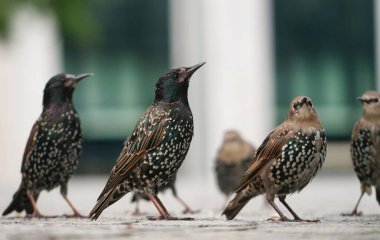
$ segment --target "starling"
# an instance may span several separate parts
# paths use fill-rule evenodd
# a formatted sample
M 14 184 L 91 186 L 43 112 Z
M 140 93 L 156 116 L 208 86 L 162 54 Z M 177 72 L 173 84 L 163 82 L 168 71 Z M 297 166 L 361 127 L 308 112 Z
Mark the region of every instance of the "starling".
M 173 195 L 180 203 L 185 208 L 182 213 L 191 213 L 191 214 L 199 212 L 191 209 L 187 203 L 185 202 L 178 196 L 177 191 L 175 185 L 176 180 L 176 176 L 175 176 L 164 185 L 161 185 L 158 190 L 158 192 L 164 192 L 168 189 L 170 189 L 171 190 Z M 133 214 L 138 215 L 140 214 L 139 207 L 139 201 L 140 199 L 149 200 L 148 196 L 144 193 L 143 193 L 136 191 L 133 195 L 131 200 L 132 202 L 136 202 L 136 206 L 135 210 Z
M 220 190 L 228 197 L 239 185 L 245 173 L 248 168 L 250 162 L 253 158 L 255 153 L 254 147 L 243 139 L 238 132 L 233 130 L 229 130 L 224 133 L 224 137 L 222 145 L 219 149 L 217 154 L 216 161 L 215 169 L 217 177 L 217 182 Z
M 357 203 L 351 213 L 345 215 L 361 215 L 357 210 L 360 201 L 365 193 L 370 195 L 372 192 L 371 186 L 375 186 L 377 200 L 380 204 L 380 132 L 380 93 L 373 91 L 367 91 L 360 97 L 357 99 L 362 102 L 363 111 L 363 115 L 355 124 L 352 132 L 351 143 L 351 156 L 356 174 L 361 184 L 361 194 Z
M 127 193 L 133 191 L 138 191 L 146 194 L 149 199 L 155 206 L 161 215 L 153 219 L 162 220 L 173 220 L 178 219 L 171 216 L 157 196 L 158 191 L 162 185 L 167 185 L 170 180 L 173 179 L 186 156 L 189 149 L 193 134 L 193 118 L 188 99 L 188 90 L 190 78 L 195 71 L 201 67 L 204 63 L 190 67 L 185 67 L 169 70 L 160 77 L 156 85 L 155 97 L 152 104 L 141 117 L 130 136 L 126 141 L 106 184 L 89 216 L 92 220 L 96 220 L 105 208 L 117 201 Z
M 262 194 L 266 194 L 266 199 L 279 215 L 281 221 L 303 221 L 289 206 L 285 201 L 286 196 L 295 192 L 299 192 L 308 184 L 321 168 L 326 156 L 326 143 L 325 132 L 314 109 L 310 97 L 299 96 L 292 100 L 289 110 L 287 119 L 270 133 L 258 149 L 254 159 L 251 163 L 240 185 L 237 189 L 234 198 L 228 205 L 223 213 L 229 220 L 233 219 L 248 202 L 252 198 Z M 290 212 L 293 216 L 295 220 L 289 220 L 279 209 L 274 202 L 275 197 L 278 197 L 280 201 Z
M 73 75 L 61 73 L 51 78 L 47 83 L 44 90 L 43 101 L 43 112 L 33 126 L 24 151 L 21 170 L 22 176 L 22 180 L 19 188 L 13 196 L 13 200 L 3 213 L 3 217 L 13 211 L 22 212 L 24 209 L 29 217 L 42 217 L 37 207 L 36 202 L 41 191 L 45 190 L 49 191 L 58 186 L 63 197 L 74 212 L 74 216 L 78 217 L 81 216 L 67 197 L 67 184 L 71 176 L 77 167 L 82 145 L 82 140 L 80 122 L 79 118 L 72 101 L 73 92 L 77 82 L 93 74 L 87 74 Z

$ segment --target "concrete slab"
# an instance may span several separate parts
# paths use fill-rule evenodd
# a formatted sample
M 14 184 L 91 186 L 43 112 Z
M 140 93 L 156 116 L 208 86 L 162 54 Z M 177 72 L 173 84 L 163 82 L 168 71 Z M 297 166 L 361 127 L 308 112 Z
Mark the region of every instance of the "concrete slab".
M 312 219 L 320 219 L 321 223 L 280 223 L 265 220 L 275 215 L 272 209 L 266 205 L 262 198 L 253 199 L 235 220 L 227 221 L 220 215 L 225 201 L 224 197 L 219 193 L 213 179 L 179 179 L 178 188 L 180 196 L 194 208 L 202 211 L 193 215 L 181 215 L 182 206 L 172 196 L 170 192 L 162 194 L 161 199 L 173 215 L 180 216 L 193 217 L 195 221 L 148 221 L 145 216 L 156 216 L 157 212 L 148 201 L 141 203 L 140 209 L 145 212 L 144 216 L 131 216 L 134 206 L 130 201 L 130 194 L 112 206 L 105 210 L 97 222 L 86 219 L 72 219 L 63 217 L 43 219 L 27 219 L 13 216 L 0 218 L 0 240 L 7 239 L 113 239 L 184 239 L 266 239 L 380 239 L 380 207 L 373 196 L 365 196 L 359 209 L 364 212 L 362 217 L 342 217 L 341 213 L 351 211 L 359 195 L 359 184 L 353 173 L 347 173 L 321 173 L 303 192 L 288 197 L 288 202 L 301 217 Z M 98 177 L 74 177 L 70 183 L 69 195 L 74 203 L 83 214 L 88 214 L 95 203 L 95 199 L 105 184 L 106 176 Z M 48 215 L 70 213 L 70 209 L 61 198 L 58 189 L 48 193 L 43 193 L 38 203 L 42 212 Z M 0 198 L 0 210 L 4 210 L 18 184 L 1 182 L 0 187 L 2 194 Z M 291 216 L 288 212 L 284 210 L 285 215 Z

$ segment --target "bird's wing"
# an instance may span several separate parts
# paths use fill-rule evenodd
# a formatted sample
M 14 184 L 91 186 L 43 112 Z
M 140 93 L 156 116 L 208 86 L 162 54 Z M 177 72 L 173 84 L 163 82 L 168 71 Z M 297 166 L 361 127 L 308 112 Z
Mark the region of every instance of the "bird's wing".
M 282 148 L 290 138 L 294 135 L 295 132 L 283 125 L 280 126 L 273 130 L 266 138 L 258 149 L 254 159 L 246 172 L 240 185 L 236 192 L 238 192 L 245 188 L 250 181 L 260 173 L 264 166 L 269 163 L 274 159 L 278 157 L 282 154 Z
M 151 106 L 139 121 L 131 135 L 125 143 L 124 147 L 116 162 L 116 163 L 112 170 L 108 182 L 97 200 L 99 200 L 102 195 L 115 188 L 125 180 L 147 153 L 155 149 L 162 141 L 165 137 L 164 133 L 167 124 L 165 112 Z
M 26 148 L 25 146 L 22 162 L 21 169 L 22 174 L 24 172 L 25 168 L 26 165 L 30 155 L 34 148 L 37 138 L 39 130 L 39 128 L 41 120 L 37 120 L 33 126 L 26 144 Z

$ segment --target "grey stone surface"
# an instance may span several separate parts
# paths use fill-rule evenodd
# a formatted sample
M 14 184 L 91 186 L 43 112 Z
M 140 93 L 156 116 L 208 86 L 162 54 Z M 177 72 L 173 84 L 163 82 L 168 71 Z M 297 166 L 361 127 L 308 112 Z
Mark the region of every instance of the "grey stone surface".
M 251 201 L 236 219 L 232 221 L 227 221 L 220 215 L 225 201 L 224 197 L 218 192 L 213 178 L 206 179 L 179 177 L 178 190 L 181 197 L 196 209 L 200 209 L 199 213 L 192 215 L 195 221 L 148 221 L 145 216 L 154 216 L 157 212 L 149 202 L 143 202 L 140 207 L 145 214 L 144 216 L 131 216 L 134 206 L 130 201 L 130 194 L 103 212 L 98 221 L 91 221 L 87 219 L 72 219 L 63 217 L 42 219 L 27 219 L 14 215 L 7 217 L 0 218 L 0 240 L 5 239 L 173 239 L 306 239 L 380 239 L 380 207 L 376 201 L 375 196 L 364 196 L 360 209 L 364 215 L 360 217 L 342 217 L 341 213 L 351 211 L 359 195 L 359 183 L 351 171 L 346 173 L 322 173 L 302 192 L 288 197 L 288 202 L 301 217 L 308 219 L 319 219 L 321 223 L 284 223 L 265 220 L 276 215 L 272 209 L 266 205 L 263 198 L 257 198 Z M 69 195 L 74 203 L 83 214 L 88 214 L 92 207 L 106 180 L 106 176 L 94 177 L 83 177 L 74 177 L 70 183 Z M 48 215 L 61 215 L 65 213 L 70 213 L 70 209 L 61 198 L 58 189 L 48 193 L 43 193 L 38 202 L 41 212 Z M 18 184 L 1 182 L 0 211 L 5 208 Z M 186 216 L 181 214 L 182 207 L 172 196 L 170 192 L 166 192 L 160 197 L 171 213 L 176 216 Z M 286 215 L 291 216 L 280 204 Z

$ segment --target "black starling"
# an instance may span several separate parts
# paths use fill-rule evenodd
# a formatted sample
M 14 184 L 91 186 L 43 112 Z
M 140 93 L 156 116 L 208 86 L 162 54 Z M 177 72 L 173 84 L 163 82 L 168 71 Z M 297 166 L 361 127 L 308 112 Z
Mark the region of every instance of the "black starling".
M 222 145 L 219 149 L 216 159 L 216 164 L 215 168 L 217 177 L 217 181 L 219 188 L 227 197 L 236 190 L 240 183 L 244 175 L 248 168 L 250 162 L 253 158 L 255 153 L 255 148 L 249 143 L 244 140 L 237 131 L 229 130 L 224 133 L 224 137 Z
M 363 115 L 355 124 L 352 132 L 351 143 L 351 156 L 356 174 L 361 184 L 361 194 L 359 199 L 353 210 L 350 214 L 344 214 L 347 215 L 361 215 L 357 210 L 360 201 L 365 193 L 370 195 L 372 192 L 372 186 L 375 186 L 377 200 L 380 204 L 380 129 L 380 93 L 373 91 L 367 91 L 358 100 L 362 102 L 363 110 Z
M 175 176 L 164 185 L 161 185 L 158 190 L 159 194 L 160 192 L 164 192 L 168 189 L 170 189 L 172 191 L 173 195 L 180 203 L 185 208 L 182 213 L 191 213 L 191 214 L 199 212 L 191 209 L 188 204 L 187 204 L 178 196 L 177 191 L 175 185 L 176 180 L 176 176 Z M 135 215 L 139 215 L 140 214 L 139 207 L 139 201 L 140 199 L 149 200 L 148 196 L 144 193 L 142 193 L 138 191 L 135 191 L 133 195 L 131 200 L 132 202 L 136 202 L 136 208 L 133 214 Z
M 326 143 L 325 132 L 312 105 L 310 98 L 303 96 L 294 98 L 290 106 L 287 120 L 272 131 L 257 150 L 256 155 L 245 175 L 243 180 L 236 192 L 234 199 L 227 206 L 223 213 L 230 220 L 234 218 L 251 198 L 255 197 L 261 194 L 266 194 L 266 198 L 268 202 L 276 211 L 279 215 L 282 221 L 303 221 L 288 205 L 285 201 L 286 195 L 301 191 L 313 178 L 322 166 L 326 156 Z M 279 199 L 290 212 L 293 216 L 295 220 L 288 220 L 274 203 L 275 196 Z
M 13 211 L 22 212 L 24 209 L 28 215 L 32 217 L 42 217 L 36 205 L 36 202 L 41 191 L 45 190 L 49 191 L 58 186 L 63 197 L 72 209 L 75 216 L 81 216 L 74 207 L 67 197 L 67 184 L 71 176 L 77 167 L 82 145 L 82 140 L 80 123 L 78 115 L 72 103 L 72 96 L 76 85 L 80 80 L 92 75 L 90 74 L 71 75 L 62 73 L 51 78 L 47 83 L 44 90 L 43 103 L 43 111 L 39 118 L 35 123 L 32 129 L 24 152 L 22 165 L 21 169 L 22 177 L 21 185 L 14 195 L 11 203 L 3 213 L 3 217 Z
M 170 70 L 160 77 L 156 85 L 155 97 L 152 104 L 141 117 L 132 133 L 125 143 L 125 145 L 116 162 L 111 172 L 107 183 L 100 195 L 96 204 L 89 215 L 93 220 L 97 219 L 105 208 L 117 201 L 127 193 L 133 191 L 137 191 L 145 193 L 159 211 L 160 215 L 157 219 L 173 220 L 178 219 L 171 216 L 157 196 L 158 190 L 162 185 L 166 185 L 176 174 L 184 159 L 188 151 L 193 135 L 193 119 L 191 110 L 188 101 L 188 93 L 189 81 L 193 73 L 205 63 L 201 63 L 192 67 L 183 67 Z

